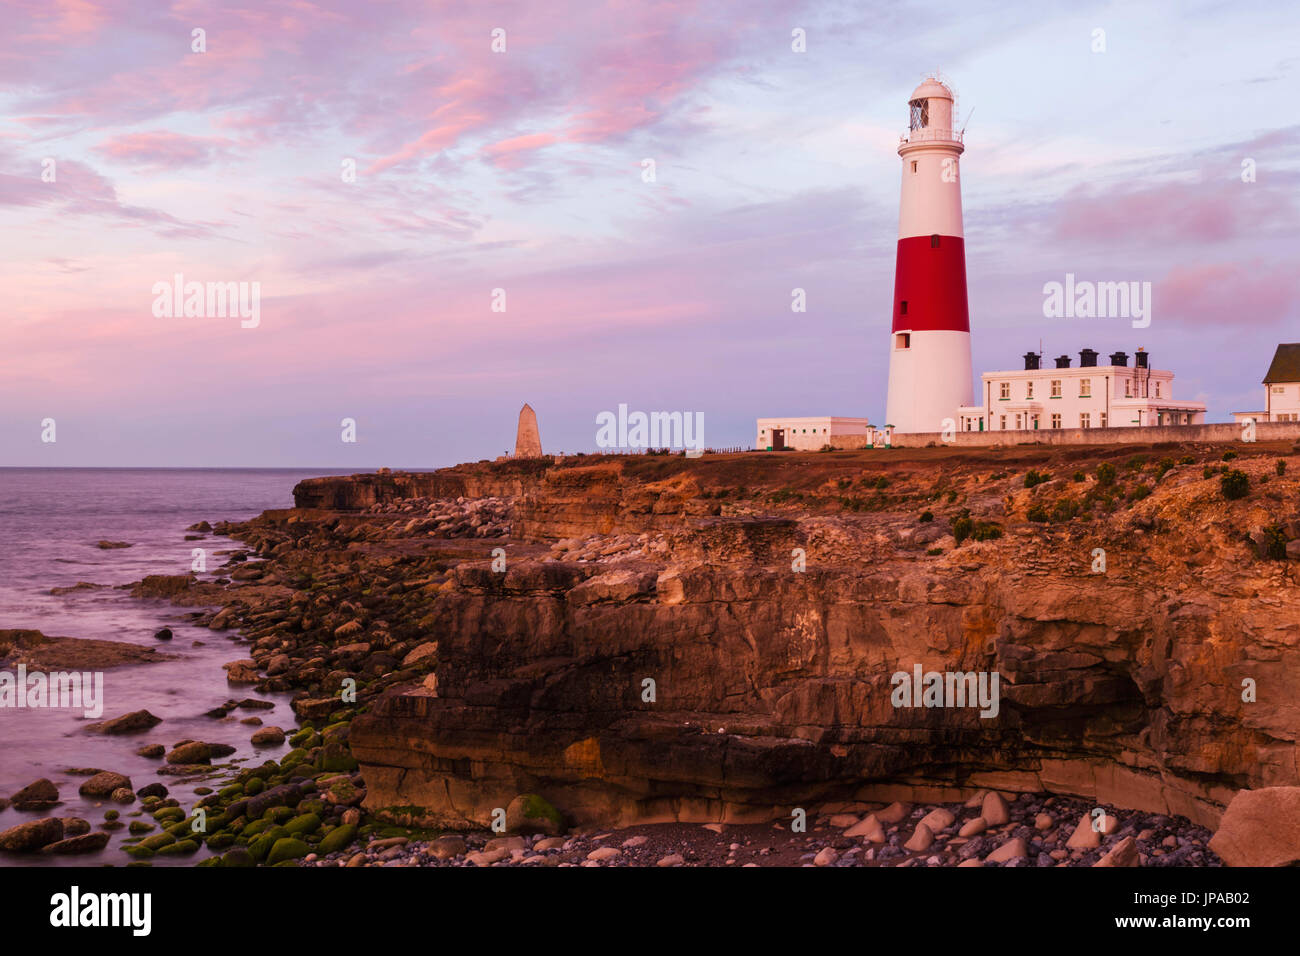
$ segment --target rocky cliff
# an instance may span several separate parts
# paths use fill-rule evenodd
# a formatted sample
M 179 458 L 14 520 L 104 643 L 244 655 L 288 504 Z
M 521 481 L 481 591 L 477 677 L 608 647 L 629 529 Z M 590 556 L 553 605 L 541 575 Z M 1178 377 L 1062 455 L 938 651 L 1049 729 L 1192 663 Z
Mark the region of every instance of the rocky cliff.
M 369 784 L 368 806 L 418 807 L 422 818 L 445 824 L 483 823 L 520 792 L 542 792 L 577 821 L 767 819 L 807 799 L 954 799 L 979 787 L 1056 792 L 1213 823 L 1237 789 L 1299 784 L 1295 744 L 1300 708 L 1289 691 L 1300 678 L 1300 618 L 1287 542 L 1300 537 L 1295 478 L 1278 472 L 1292 450 L 1259 447 L 1224 465 L 1224 447 L 1125 449 L 1108 461 L 1104 450 L 939 453 L 931 450 L 556 463 L 524 475 L 485 465 L 412 478 L 380 502 L 371 476 L 300 485 L 299 501 L 366 501 L 373 510 L 394 509 L 415 488 L 437 497 L 447 487 L 510 496 L 513 533 L 495 566 L 489 554 L 450 566 L 421 624 L 437 646 L 437 669 L 423 684 L 391 690 L 354 724 L 352 744 Z M 966 707 L 894 707 L 891 676 L 922 670 L 999 674 L 1002 703 L 995 718 Z M 1225 498 L 1226 473 L 1240 471 L 1249 488 L 1239 500 Z

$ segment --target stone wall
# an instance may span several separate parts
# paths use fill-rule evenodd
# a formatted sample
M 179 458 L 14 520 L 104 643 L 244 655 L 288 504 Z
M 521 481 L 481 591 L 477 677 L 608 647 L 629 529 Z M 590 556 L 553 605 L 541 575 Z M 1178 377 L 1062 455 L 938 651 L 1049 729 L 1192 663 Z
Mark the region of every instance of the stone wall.
M 1083 445 L 1180 443 L 1189 442 L 1229 442 L 1242 440 L 1242 426 L 1235 423 L 1195 425 L 1077 429 L 1000 430 L 977 432 L 957 432 L 952 440 L 945 442 L 941 433 L 894 433 L 892 447 L 923 447 L 946 444 L 962 447 L 991 447 L 1033 444 L 1056 446 Z M 1261 422 L 1256 424 L 1256 440 L 1261 441 L 1300 441 L 1300 423 Z M 868 436 L 833 436 L 831 443 L 836 449 L 858 449 L 866 447 Z

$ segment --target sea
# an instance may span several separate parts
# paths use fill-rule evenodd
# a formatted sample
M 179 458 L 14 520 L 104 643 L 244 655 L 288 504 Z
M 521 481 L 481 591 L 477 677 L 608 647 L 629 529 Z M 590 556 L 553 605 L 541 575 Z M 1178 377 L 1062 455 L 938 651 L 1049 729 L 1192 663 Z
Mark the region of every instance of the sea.
M 194 788 L 213 784 L 158 774 L 164 761 L 137 756 L 136 750 L 148 742 L 169 747 L 185 739 L 229 744 L 238 750 L 220 761 L 255 766 L 269 757 L 279 759 L 289 745 L 254 748 L 248 741 L 257 727 L 205 717 L 204 713 L 232 698 L 259 697 L 274 703 L 274 710 L 233 710 L 235 719 L 251 715 L 291 732 L 294 722 L 286 694 L 258 694 L 250 685 L 228 686 L 221 664 L 248 656 L 247 647 L 230 641 L 231 632 L 210 631 L 184 620 L 190 610 L 165 601 L 133 599 L 125 586 L 151 574 L 184 574 L 192 569 L 194 547 L 206 548 L 207 578 L 216 578 L 225 559 L 218 552 L 240 546 L 229 539 L 210 535 L 199 541 L 185 541 L 188 527 L 199 522 L 248 519 L 268 509 L 293 507 L 292 488 L 302 478 L 357 470 L 0 468 L 0 629 L 36 629 L 49 636 L 113 640 L 153 647 L 175 659 L 162 662 L 120 666 L 103 671 L 103 713 L 99 721 L 144 708 L 163 720 L 152 731 L 110 736 L 85 731 L 90 719 L 79 709 L 0 707 L 0 796 L 8 797 L 43 776 L 57 785 L 62 804 L 47 811 L 0 810 L 0 830 L 46 816 L 81 817 L 98 831 L 108 810 L 118 810 L 122 824 L 131 822 L 140 805 L 83 798 L 77 792 L 89 768 L 127 774 L 134 788 L 161 781 L 188 811 L 197 800 Z M 0 853 L 0 866 L 93 866 L 131 862 L 120 844 L 128 830 L 114 829 L 108 847 L 96 854 L 68 856 Z M 154 856 L 153 865 L 194 865 L 207 851 L 187 857 Z M 83 582 L 106 586 L 56 595 L 50 591 Z M 171 642 L 154 638 L 163 626 L 174 632 Z M 128 548 L 101 549 L 99 541 L 123 542 Z

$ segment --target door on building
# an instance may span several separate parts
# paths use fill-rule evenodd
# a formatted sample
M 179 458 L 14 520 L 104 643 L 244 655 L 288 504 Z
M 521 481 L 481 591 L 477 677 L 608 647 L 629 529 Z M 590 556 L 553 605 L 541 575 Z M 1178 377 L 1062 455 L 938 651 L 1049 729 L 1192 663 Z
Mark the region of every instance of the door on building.
M 784 429 L 773 429 L 772 436 L 772 450 L 779 451 L 785 449 L 784 434 Z

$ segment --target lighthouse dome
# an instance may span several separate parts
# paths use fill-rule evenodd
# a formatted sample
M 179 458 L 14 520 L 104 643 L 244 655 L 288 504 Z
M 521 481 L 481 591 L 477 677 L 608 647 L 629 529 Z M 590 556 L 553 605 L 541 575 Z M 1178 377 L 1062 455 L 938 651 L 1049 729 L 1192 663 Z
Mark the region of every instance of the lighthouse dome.
M 952 91 L 943 83 L 935 77 L 927 77 L 913 92 L 909 98 L 911 101 L 936 98 L 954 99 Z

